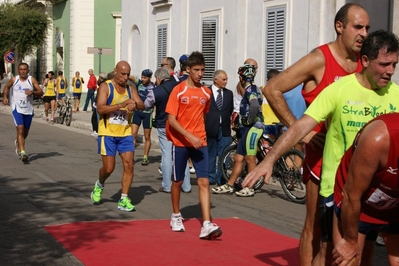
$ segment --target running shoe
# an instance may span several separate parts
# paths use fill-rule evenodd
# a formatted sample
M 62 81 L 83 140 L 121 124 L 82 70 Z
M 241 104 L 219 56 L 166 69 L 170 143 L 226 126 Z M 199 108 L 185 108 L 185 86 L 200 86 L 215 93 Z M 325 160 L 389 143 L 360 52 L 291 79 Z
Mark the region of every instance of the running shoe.
M 118 210 L 126 211 L 128 212 L 135 211 L 135 207 L 132 203 L 131 205 L 131 201 L 128 197 L 124 197 L 124 198 L 119 200 L 118 203 Z
M 141 163 L 141 165 L 146 166 L 149 164 L 149 161 L 147 157 L 144 157 Z
M 21 161 L 25 163 L 28 162 L 29 158 L 27 154 L 26 155 L 25 151 L 21 151 L 20 154 L 20 159 L 23 160 Z
M 172 231 L 179 232 L 184 232 L 185 230 L 185 228 L 183 224 L 183 220 L 184 220 L 181 214 L 177 215 L 173 215 L 173 213 L 171 217 L 170 225 L 172 229 Z
M 201 228 L 200 239 L 208 239 L 208 240 L 217 238 L 221 236 L 222 234 L 222 230 L 217 224 L 210 222 L 206 224 Z
M 383 237 L 379 235 L 376 240 L 376 244 L 380 246 L 385 246 L 385 243 Z
M 190 167 L 189 171 L 191 174 L 195 174 L 196 172 L 194 168 L 195 167 Z
M 91 199 L 93 202 L 94 203 L 99 203 L 101 199 L 102 194 L 104 187 L 102 187 L 102 188 L 98 186 L 98 181 L 96 181 L 94 188 L 91 194 Z
M 14 141 L 15 147 L 15 151 L 18 156 L 20 156 L 20 151 L 18 145 L 18 141 L 16 140 Z
M 213 193 L 217 194 L 221 194 L 232 193 L 234 192 L 233 186 L 232 188 L 229 184 L 224 184 L 226 185 L 220 185 L 222 186 L 215 187 L 211 189 Z
M 242 197 L 249 197 L 254 196 L 255 192 L 254 193 L 254 189 L 246 187 L 244 188 L 239 191 L 235 192 L 236 195 Z

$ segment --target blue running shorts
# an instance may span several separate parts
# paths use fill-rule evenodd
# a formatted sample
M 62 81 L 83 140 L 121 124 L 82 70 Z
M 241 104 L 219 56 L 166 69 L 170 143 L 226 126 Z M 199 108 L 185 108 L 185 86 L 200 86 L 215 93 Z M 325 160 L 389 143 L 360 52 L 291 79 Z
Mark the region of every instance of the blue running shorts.
M 18 126 L 23 125 L 25 129 L 29 129 L 31 125 L 33 117 L 33 115 L 29 115 L 23 114 L 18 113 L 16 109 L 15 108 L 12 112 L 13 117 L 15 125 L 16 126 Z
M 133 139 L 134 139 L 133 136 L 118 137 L 104 136 L 98 136 L 98 153 L 105 156 L 116 156 L 116 151 L 120 154 L 127 152 L 134 152 L 135 150 Z
M 174 168 L 174 176 L 172 177 L 174 181 L 178 182 L 183 180 L 185 176 L 185 172 L 188 159 L 190 157 L 192 162 L 195 170 L 197 178 L 208 178 L 208 147 L 203 147 L 199 149 L 195 149 L 194 147 L 182 147 L 172 146 L 172 159 L 174 162 L 173 166 Z

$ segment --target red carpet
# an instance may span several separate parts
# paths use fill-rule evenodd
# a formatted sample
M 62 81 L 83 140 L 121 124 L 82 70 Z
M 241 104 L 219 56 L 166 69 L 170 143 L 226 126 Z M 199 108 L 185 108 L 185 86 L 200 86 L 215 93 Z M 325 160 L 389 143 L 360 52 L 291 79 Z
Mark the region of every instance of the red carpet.
M 218 240 L 199 240 L 200 226 L 200 221 L 196 219 L 185 219 L 184 224 L 187 232 L 172 232 L 169 226 L 169 220 L 149 220 L 93 222 L 81 222 L 62 225 L 46 226 L 45 229 L 83 263 L 89 265 L 231 265 L 299 265 L 299 252 L 298 248 L 299 240 L 281 235 L 269 230 L 241 219 L 229 218 L 231 219 L 213 219 L 221 227 L 224 233 Z

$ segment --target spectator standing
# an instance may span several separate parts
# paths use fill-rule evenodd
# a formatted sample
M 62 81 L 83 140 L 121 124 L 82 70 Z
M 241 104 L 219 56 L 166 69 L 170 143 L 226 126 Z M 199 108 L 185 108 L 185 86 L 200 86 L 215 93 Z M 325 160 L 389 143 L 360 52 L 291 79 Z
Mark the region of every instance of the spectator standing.
M 335 175 L 342 156 L 352 143 L 357 133 L 365 123 L 382 114 L 393 112 L 399 107 L 399 86 L 390 81 L 398 62 L 399 48 L 399 42 L 396 35 L 380 30 L 372 33 L 364 40 L 360 53 L 363 68 L 361 72 L 349 75 L 341 78 L 323 90 L 307 109 L 304 116 L 293 124 L 278 140 L 266 157 L 244 181 L 243 185 L 250 185 L 256 181 L 256 177 L 265 176 L 265 182 L 269 183 L 274 162 L 301 140 L 306 137 L 319 122 L 327 120 L 329 125 L 324 146 L 322 172 L 320 188 L 320 200 L 321 210 L 325 249 L 325 264 L 329 266 L 332 262 L 332 232 L 333 208 L 333 194 Z M 369 256 L 373 254 L 375 237 L 367 240 L 364 254 Z M 362 261 L 368 261 L 369 257 Z
M 360 71 L 362 67 L 359 56 L 359 52 L 367 35 L 369 27 L 369 17 L 365 9 L 356 4 L 348 3 L 339 9 L 334 20 L 334 28 L 338 37 L 332 42 L 320 46 L 291 66 L 264 86 L 263 92 L 276 116 L 288 127 L 293 124 L 296 119 L 290 111 L 284 99 L 283 93 L 291 90 L 303 82 L 302 94 L 308 107 L 323 89 L 340 78 L 349 74 Z M 318 132 L 310 142 L 310 134 L 305 143 L 305 149 L 306 153 L 303 170 L 303 181 L 306 185 L 306 217 L 300 240 L 300 259 L 302 265 L 309 265 L 313 262 L 317 264 L 324 265 L 327 243 L 321 236 L 321 216 L 318 201 L 322 163 L 323 145 L 316 146 L 315 143 L 324 141 L 326 129 L 322 122 L 315 128 L 314 132 Z
M 134 211 L 135 207 L 131 202 L 128 195 L 133 180 L 134 172 L 134 146 L 129 123 L 129 116 L 133 111 L 143 109 L 144 105 L 137 93 L 137 91 L 131 88 L 127 83 L 131 69 L 129 64 L 125 61 L 119 61 L 114 70 L 114 78 L 101 84 L 99 90 L 97 101 L 98 113 L 103 117 L 99 122 L 98 152 L 101 156 L 103 164 L 99 171 L 99 177 L 91 194 L 91 198 L 94 204 L 100 203 L 106 179 L 112 174 L 115 167 L 115 160 L 116 152 L 119 153 L 122 161 L 123 169 L 121 197 L 118 203 L 118 210 L 127 211 Z
M 58 71 L 58 76 L 56 80 L 56 87 L 57 95 L 57 99 L 61 99 L 62 105 L 65 105 L 65 100 L 68 83 L 66 79 L 63 75 L 63 71 Z
M 160 168 L 162 173 L 162 185 L 158 192 L 171 193 L 171 188 L 173 167 L 172 152 L 172 142 L 167 139 L 165 127 L 168 114 L 165 111 L 169 96 L 174 87 L 178 84 L 175 80 L 171 80 L 169 71 L 165 68 L 158 68 L 154 74 L 157 86 L 152 90 L 150 90 L 144 103 L 146 108 L 153 108 L 155 105 L 155 123 L 154 127 L 156 127 L 160 146 L 162 155 L 161 156 L 161 164 Z M 190 175 L 188 165 L 186 167 L 184 178 L 182 185 L 182 192 L 189 193 L 191 192 Z
M 264 127 L 263 122 L 263 115 L 261 111 L 261 107 L 263 100 L 262 94 L 258 87 L 253 83 L 256 72 L 255 66 L 246 64 L 238 68 L 238 72 L 241 84 L 244 89 L 244 94 L 240 106 L 240 138 L 238 142 L 236 154 L 234 156 L 234 166 L 228 182 L 226 184 L 212 188 L 212 193 L 219 194 L 233 193 L 234 191 L 234 185 L 242 171 L 244 160 L 247 164 L 248 172 L 249 173 L 255 168 L 256 164 L 257 143 L 262 135 Z M 238 196 L 247 197 L 252 196 L 256 193 L 252 187 L 244 187 L 239 191 L 234 193 Z
M 90 135 L 96 138 L 98 137 L 98 130 L 99 114 L 98 116 L 96 101 L 97 103 L 97 95 L 95 94 L 93 105 L 91 120 L 91 122 L 93 131 L 94 132 Z M 107 80 L 107 75 L 105 72 L 101 72 L 97 81 L 97 86 L 99 87 L 101 84 L 102 83 Z
M 33 105 L 33 95 L 41 96 L 43 93 L 36 79 L 29 75 L 29 66 L 25 63 L 20 63 L 18 66 L 18 75 L 11 78 L 5 86 L 3 100 L 4 105 L 11 105 L 13 117 L 17 132 L 15 143 L 17 154 L 24 163 L 28 162 L 29 158 L 25 150 L 25 143 L 32 122 L 34 110 Z M 9 90 L 11 90 L 9 99 Z
M 202 239 L 210 239 L 219 237 L 222 233 L 220 227 L 211 222 L 210 207 L 210 196 L 208 174 L 208 156 L 205 127 L 204 116 L 209 110 L 209 106 L 211 95 L 209 88 L 203 86 L 201 82 L 205 69 L 205 60 L 203 55 L 199 52 L 194 52 L 188 57 L 187 68 L 189 75 L 187 80 L 182 82 L 173 89 L 169 98 L 166 108 L 168 115 L 168 124 L 166 128 L 167 136 L 173 141 L 174 173 L 171 194 L 173 211 L 170 223 L 172 230 L 178 232 L 185 231 L 183 220 L 180 210 L 180 197 L 184 174 L 188 158 L 192 159 L 197 175 L 197 182 L 199 190 L 199 198 L 202 214 L 203 223 L 199 237 Z
M 73 110 L 74 112 L 78 112 L 79 110 L 80 102 L 82 91 L 82 87 L 84 83 L 84 79 L 80 76 L 80 72 L 78 71 L 75 72 L 75 76 L 72 80 L 73 94 L 74 102 L 74 106 Z
M 230 126 L 231 122 L 231 117 L 234 108 L 233 101 L 233 92 L 225 88 L 228 81 L 227 73 L 222 70 L 215 70 L 213 77 L 213 85 L 211 86 L 212 96 L 210 102 L 210 109 L 206 116 L 205 123 L 208 147 L 209 166 L 208 167 L 208 176 L 210 185 L 221 185 L 226 183 L 222 178 L 222 174 L 220 170 L 220 165 L 217 169 L 217 159 L 219 159 L 224 151 L 231 143 L 231 130 Z
M 47 75 L 48 75 L 48 78 L 44 79 L 43 86 L 45 90 L 43 100 L 45 108 L 45 116 L 46 122 L 52 122 L 50 123 L 54 125 L 54 118 L 56 107 L 56 100 L 57 95 L 56 88 L 56 82 L 54 78 L 55 73 L 53 71 L 49 71 Z M 49 121 L 48 116 L 49 109 L 51 106 L 51 116 L 50 121 Z
M 146 109 L 139 111 L 134 112 L 131 126 L 132 128 L 132 134 L 136 145 L 136 140 L 139 128 L 141 124 L 143 124 L 144 138 L 144 152 L 142 161 L 140 165 L 147 166 L 149 163 L 148 157 L 151 147 L 151 136 L 152 122 L 152 118 L 153 108 Z M 143 102 L 144 102 L 147 97 L 148 93 L 154 88 L 154 84 L 151 80 L 153 72 L 149 69 L 144 69 L 141 74 L 141 79 L 136 83 L 137 89 L 138 94 Z
M 97 88 L 97 81 L 92 69 L 89 69 L 88 71 L 89 77 L 90 75 L 89 80 L 87 86 L 88 90 L 86 99 L 83 111 L 87 112 L 88 104 L 89 106 L 89 101 L 91 101 L 91 105 L 93 105 L 94 99 L 94 95 Z
M 370 122 L 359 132 L 352 145 L 344 155 L 337 171 L 334 192 L 334 204 L 335 208 L 334 223 L 334 245 L 333 256 L 335 265 L 348 265 L 355 258 L 358 265 L 368 265 L 371 261 L 362 261 L 362 247 L 365 243 L 366 235 L 370 232 L 378 231 L 384 237 L 390 265 L 398 265 L 399 261 L 398 245 L 399 241 L 399 182 L 398 173 L 399 163 L 399 113 L 391 113 L 375 118 Z
M 180 68 L 180 73 L 179 80 L 182 81 L 186 80 L 187 79 L 189 74 L 188 73 L 186 70 L 187 66 L 188 55 L 184 54 L 179 58 Z
M 176 62 L 174 58 L 172 57 L 166 57 L 162 59 L 161 67 L 167 68 L 170 74 L 171 78 L 171 80 L 173 79 L 178 82 L 180 81 L 179 78 L 180 75 L 176 74 L 178 73 L 175 73 L 174 69 L 176 65 Z

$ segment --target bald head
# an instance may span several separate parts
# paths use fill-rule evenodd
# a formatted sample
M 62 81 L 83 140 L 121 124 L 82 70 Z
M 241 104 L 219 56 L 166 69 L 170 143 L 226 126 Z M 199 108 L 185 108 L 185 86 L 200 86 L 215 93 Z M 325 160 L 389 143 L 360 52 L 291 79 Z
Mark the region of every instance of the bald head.
M 126 61 L 119 61 L 116 65 L 114 71 L 114 76 L 113 80 L 118 84 L 122 86 L 125 86 L 128 79 L 130 75 L 131 68 L 129 63 Z

